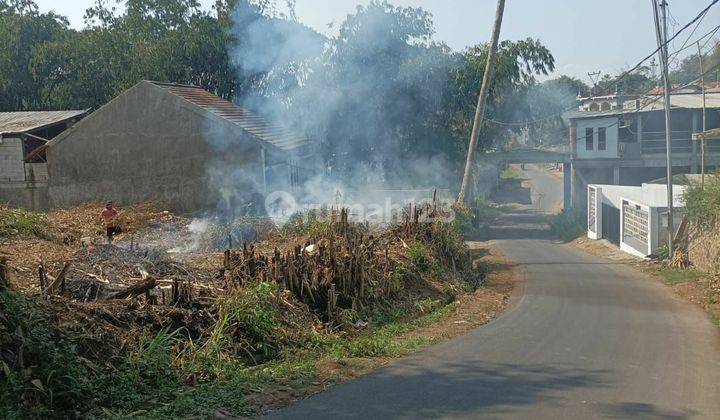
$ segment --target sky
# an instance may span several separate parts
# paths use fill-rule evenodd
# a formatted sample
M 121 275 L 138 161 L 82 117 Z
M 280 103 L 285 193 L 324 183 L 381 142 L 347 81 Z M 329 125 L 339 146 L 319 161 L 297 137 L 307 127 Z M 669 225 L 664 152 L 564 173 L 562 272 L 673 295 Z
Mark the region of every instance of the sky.
M 500 39 L 516 40 L 531 37 L 539 40 L 550 49 L 556 61 L 556 71 L 552 76 L 565 74 L 591 82 L 588 73 L 598 72 L 616 74 L 632 66 L 655 49 L 656 45 L 651 2 L 647 0 L 507 0 Z M 433 15 L 436 31 L 435 40 L 444 42 L 455 50 L 461 50 L 469 46 L 489 39 L 497 0 L 390 0 L 391 4 L 424 8 Z M 333 34 L 330 24 L 337 25 L 360 4 L 367 4 L 371 0 L 297 0 L 296 11 L 300 21 L 322 33 Z M 36 0 L 42 11 L 54 11 L 69 18 L 71 25 L 78 29 L 83 27 L 83 13 L 94 0 Z M 709 0 L 668 0 L 670 7 L 669 32 L 673 33 L 692 19 L 709 4 Z M 720 23 L 720 3 L 706 15 L 691 40 L 708 32 Z M 694 26 L 682 33 L 670 46 L 670 52 L 681 47 Z M 198 0 L 208 8 L 215 0 Z M 683 55 L 695 53 L 697 48 L 688 48 Z M 720 38 L 720 31 L 715 37 Z

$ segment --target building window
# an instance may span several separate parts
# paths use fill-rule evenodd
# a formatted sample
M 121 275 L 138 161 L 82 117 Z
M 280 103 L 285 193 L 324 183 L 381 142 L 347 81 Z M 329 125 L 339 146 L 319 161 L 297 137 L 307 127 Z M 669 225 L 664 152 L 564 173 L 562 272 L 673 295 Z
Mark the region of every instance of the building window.
M 586 128 L 585 132 L 586 150 L 592 150 L 594 149 L 593 140 L 593 128 Z
M 598 129 L 598 150 L 606 150 L 606 128 L 602 127 Z

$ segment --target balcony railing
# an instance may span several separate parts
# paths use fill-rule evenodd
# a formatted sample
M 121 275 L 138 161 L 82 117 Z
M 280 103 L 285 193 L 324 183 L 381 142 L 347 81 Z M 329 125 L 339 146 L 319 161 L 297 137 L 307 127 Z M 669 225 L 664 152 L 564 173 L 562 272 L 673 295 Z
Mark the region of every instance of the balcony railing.
M 642 131 L 641 149 L 643 154 L 657 154 L 666 152 L 666 146 L 665 131 L 653 131 L 655 132 Z M 692 149 L 691 131 L 671 131 L 672 139 L 671 144 L 673 153 L 690 153 Z

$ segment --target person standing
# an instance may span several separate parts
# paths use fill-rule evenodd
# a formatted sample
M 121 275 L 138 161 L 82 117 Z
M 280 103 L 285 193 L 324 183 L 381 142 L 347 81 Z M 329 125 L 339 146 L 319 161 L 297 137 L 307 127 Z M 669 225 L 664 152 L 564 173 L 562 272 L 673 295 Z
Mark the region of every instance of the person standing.
M 120 233 L 121 229 L 117 222 L 117 218 L 119 213 L 114 207 L 112 201 L 108 201 L 103 209 L 100 214 L 102 221 L 103 225 L 106 230 L 106 235 L 108 240 L 108 244 L 112 244 L 114 235 Z

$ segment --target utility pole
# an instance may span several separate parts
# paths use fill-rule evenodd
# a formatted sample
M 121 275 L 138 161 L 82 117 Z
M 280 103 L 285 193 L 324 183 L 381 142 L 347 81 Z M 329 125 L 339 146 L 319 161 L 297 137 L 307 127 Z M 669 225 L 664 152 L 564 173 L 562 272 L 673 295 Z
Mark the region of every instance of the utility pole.
M 702 130 L 703 134 L 707 129 L 706 124 L 706 100 L 704 78 L 703 60 L 702 53 L 700 45 L 700 41 L 697 42 L 698 49 L 699 67 L 701 88 L 702 92 Z M 704 134 L 701 138 L 701 188 L 704 189 L 705 173 L 705 138 Z
M 484 118 L 484 112 L 485 104 L 492 78 L 499 37 L 503 16 L 505 0 L 498 0 L 495 19 L 492 31 L 491 40 L 481 87 L 473 123 L 473 127 L 469 144 L 465 168 L 460 191 L 458 198 L 458 203 L 464 203 L 471 176 L 473 161 L 473 157 L 482 123 Z
M 587 74 L 593 84 L 593 86 L 592 91 L 590 96 L 597 95 L 597 82 L 601 73 L 600 71 L 595 71 L 597 72 L 588 72 Z
M 665 126 L 666 148 L 666 165 L 667 187 L 668 223 L 668 254 L 671 259 L 674 254 L 673 234 L 674 236 L 673 203 L 673 195 L 672 162 L 671 158 L 672 148 L 672 137 L 670 117 L 670 92 L 671 88 L 669 79 L 668 70 L 667 25 L 667 1 L 661 0 L 662 16 L 662 29 L 660 25 L 660 16 L 658 10 L 658 5 L 656 0 L 651 0 L 653 7 L 654 21 L 655 25 L 657 42 L 660 56 L 664 87 L 664 104 Z

